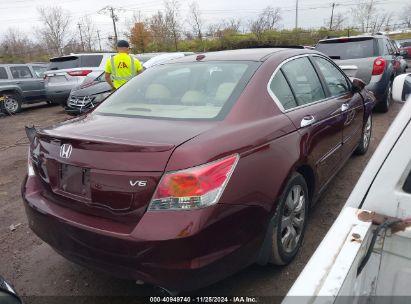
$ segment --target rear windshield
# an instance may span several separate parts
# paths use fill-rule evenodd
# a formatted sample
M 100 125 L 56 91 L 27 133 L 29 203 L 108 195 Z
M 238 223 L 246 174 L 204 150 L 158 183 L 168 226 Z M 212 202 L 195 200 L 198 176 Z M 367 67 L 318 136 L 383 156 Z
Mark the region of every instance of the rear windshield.
M 351 59 L 372 57 L 376 56 L 376 52 L 373 39 L 362 40 L 354 39 L 343 39 L 339 40 L 332 40 L 320 42 L 316 45 L 315 49 L 325 54 L 333 59 Z
M 400 42 L 401 47 L 410 47 L 411 45 L 411 41 L 407 41 L 403 42 Z
M 110 115 L 144 117 L 170 119 L 220 119 L 227 113 L 244 88 L 259 64 L 255 62 L 199 62 L 159 65 L 149 69 L 134 78 L 122 87 L 97 108 L 94 113 L 105 115 Z
M 103 55 L 83 55 L 81 56 L 66 56 L 62 57 L 54 58 L 50 60 L 50 65 L 48 66 L 48 70 L 55 70 L 75 68 L 82 67 L 99 67 L 103 58 Z

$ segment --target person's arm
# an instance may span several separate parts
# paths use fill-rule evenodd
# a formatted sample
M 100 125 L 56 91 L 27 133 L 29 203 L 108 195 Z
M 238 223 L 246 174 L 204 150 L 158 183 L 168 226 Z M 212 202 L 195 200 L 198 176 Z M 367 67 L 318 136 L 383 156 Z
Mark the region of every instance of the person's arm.
M 111 86 L 112 90 L 116 90 L 113 84 L 111 77 L 112 69 L 111 62 L 111 58 L 110 58 L 106 61 L 105 70 L 105 81 Z
M 143 72 L 143 68 L 140 62 L 137 58 L 135 58 L 135 62 L 136 74 L 137 75 L 141 74 Z
M 107 72 L 105 72 L 105 79 L 107 83 L 111 86 L 112 90 L 116 90 L 111 79 L 111 74 Z

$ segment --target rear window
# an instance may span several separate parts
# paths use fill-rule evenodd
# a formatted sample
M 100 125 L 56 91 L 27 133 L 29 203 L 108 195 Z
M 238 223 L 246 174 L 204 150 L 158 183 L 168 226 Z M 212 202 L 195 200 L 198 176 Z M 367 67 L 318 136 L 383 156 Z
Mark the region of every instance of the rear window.
M 50 60 L 50 64 L 48 68 L 48 70 L 54 70 L 67 69 L 83 67 L 99 67 L 103 58 L 103 55 L 84 55 L 80 56 L 66 56 L 62 57 L 54 58 Z
M 402 42 L 400 43 L 401 47 L 410 47 L 411 45 L 411 41 L 405 41 L 407 42 Z
M 107 99 L 93 112 L 98 114 L 134 117 L 144 117 L 168 119 L 220 119 L 227 113 L 241 92 L 259 64 L 255 62 L 194 62 L 162 65 L 148 69 L 143 73 L 135 77 Z
M 372 57 L 377 56 L 377 51 L 373 39 L 360 40 L 358 39 L 342 39 L 340 40 L 332 40 L 320 42 L 316 45 L 315 49 L 325 54 L 333 59 L 342 59 L 340 60 L 348 59 L 352 59 Z

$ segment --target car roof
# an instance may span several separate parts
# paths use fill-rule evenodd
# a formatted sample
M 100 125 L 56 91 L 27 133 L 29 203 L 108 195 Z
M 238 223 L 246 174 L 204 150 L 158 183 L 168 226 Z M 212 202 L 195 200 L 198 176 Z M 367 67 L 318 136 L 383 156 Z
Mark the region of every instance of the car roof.
M 173 60 L 173 63 L 180 62 L 189 62 L 196 61 L 197 56 L 205 56 L 201 61 L 220 61 L 224 60 L 231 61 L 264 61 L 272 55 L 281 52 L 294 50 L 291 48 L 251 48 L 249 49 L 242 49 L 221 51 L 204 53 L 195 54 L 176 59 Z M 309 50 L 298 48 L 301 53 L 311 53 Z

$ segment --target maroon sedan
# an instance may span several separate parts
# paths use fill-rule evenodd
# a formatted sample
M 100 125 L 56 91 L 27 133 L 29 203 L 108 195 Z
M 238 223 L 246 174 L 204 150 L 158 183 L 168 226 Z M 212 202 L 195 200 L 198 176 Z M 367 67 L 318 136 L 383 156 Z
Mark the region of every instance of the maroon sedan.
M 28 162 L 28 175 L 23 185 L 22 192 L 31 229 L 63 256 L 76 263 L 120 277 L 142 281 L 173 291 L 188 291 L 211 284 L 253 263 L 286 265 L 294 258 L 301 246 L 309 209 L 333 177 L 354 152 L 362 154 L 367 151 L 371 134 L 371 114 L 374 103 L 373 95 L 364 89 L 364 83 L 356 79 L 352 81 L 327 57 L 316 51 L 300 49 L 248 49 L 189 56 L 148 70 L 125 85 L 89 114 L 40 130 L 30 130 L 31 143 Z

